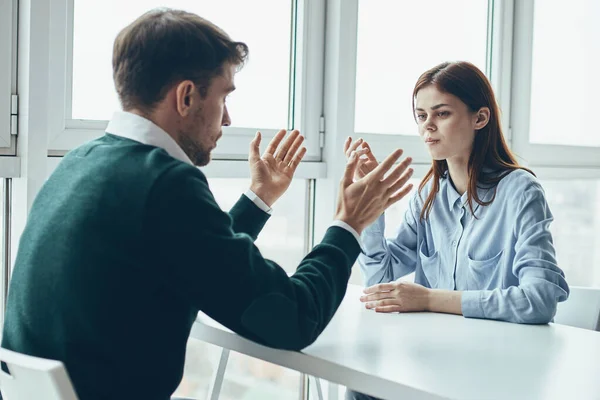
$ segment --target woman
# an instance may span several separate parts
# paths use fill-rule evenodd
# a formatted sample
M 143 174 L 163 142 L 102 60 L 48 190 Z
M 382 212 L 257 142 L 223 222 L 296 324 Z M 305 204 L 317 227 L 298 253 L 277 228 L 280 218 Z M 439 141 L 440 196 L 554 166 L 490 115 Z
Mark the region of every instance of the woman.
M 419 132 L 433 159 L 432 166 L 412 198 L 396 236 L 391 239 L 384 238 L 385 222 L 383 215 L 361 234 L 364 252 L 359 257 L 359 263 L 365 275 L 367 286 L 361 299 L 368 308 L 380 312 L 432 311 L 520 323 L 543 324 L 552 320 L 559 302 L 567 299 L 569 290 L 562 271 L 557 265 L 549 225 L 553 219 L 540 184 L 532 172 L 518 164 L 505 142 L 500 125 L 500 114 L 490 82 L 478 68 L 467 62 L 442 63 L 423 73 L 416 83 L 413 93 L 413 108 Z M 346 154 L 367 149 L 367 156 L 361 159 L 360 176 L 369 172 L 378 164 L 365 143 L 348 139 L 345 145 Z M 415 284 L 395 280 L 415 272 Z M 362 399 L 364 395 L 348 391 L 348 398 Z

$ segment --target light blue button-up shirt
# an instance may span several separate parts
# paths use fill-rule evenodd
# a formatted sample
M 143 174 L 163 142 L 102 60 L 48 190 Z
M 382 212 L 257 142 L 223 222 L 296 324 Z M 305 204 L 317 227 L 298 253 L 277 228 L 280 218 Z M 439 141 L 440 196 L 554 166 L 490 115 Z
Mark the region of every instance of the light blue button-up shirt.
M 429 288 L 462 291 L 462 312 L 465 317 L 494 319 L 522 323 L 547 323 L 555 316 L 557 303 L 567 299 L 569 291 L 563 272 L 557 265 L 549 226 L 553 219 L 540 184 L 534 176 L 523 170 L 515 170 L 504 177 L 497 186 L 496 196 L 491 205 L 481 206 L 474 202 L 475 217 L 467 204 L 467 194 L 460 195 L 447 177 L 440 178 L 440 189 L 436 197 L 428 219 L 420 221 L 420 212 L 431 188 L 431 180 L 420 195 L 415 191 L 396 236 L 389 239 L 384 238 L 385 221 L 383 216 L 362 232 L 364 254 L 359 255 L 359 263 L 369 285 L 395 280 L 415 271 L 415 282 Z M 494 189 L 478 189 L 479 198 L 488 202 L 494 195 Z

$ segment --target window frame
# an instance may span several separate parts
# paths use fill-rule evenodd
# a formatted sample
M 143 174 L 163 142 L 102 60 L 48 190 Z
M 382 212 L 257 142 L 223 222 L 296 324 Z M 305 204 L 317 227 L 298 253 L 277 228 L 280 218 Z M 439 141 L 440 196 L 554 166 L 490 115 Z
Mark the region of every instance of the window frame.
M 325 0 L 292 0 L 292 28 L 296 32 L 292 36 L 290 60 L 296 61 L 290 63 L 290 110 L 288 117 L 288 126 L 281 126 L 288 129 L 298 128 L 306 138 L 307 153 L 303 161 L 321 161 L 321 149 L 319 137 L 320 118 L 322 113 L 322 93 L 324 45 L 323 38 L 325 14 Z M 50 15 L 49 67 L 51 79 L 49 83 L 49 140 L 48 151 L 50 156 L 59 156 L 87 141 L 95 139 L 103 134 L 109 121 L 71 119 L 72 99 L 74 0 L 53 0 Z M 232 160 L 247 159 L 248 145 L 258 129 L 263 133 L 263 146 L 278 132 L 274 129 L 226 127 L 218 148 L 213 153 L 213 159 Z
M 0 5 L 0 155 L 16 155 L 16 143 L 15 136 L 11 134 L 11 128 L 18 128 L 11 123 L 12 116 L 16 114 L 18 110 L 13 108 L 13 102 L 12 95 L 16 95 L 17 39 L 17 13 L 18 9 L 17 0 L 5 0 Z
M 593 147 L 531 143 L 529 137 L 531 91 L 532 77 L 532 60 L 534 21 L 534 1 L 517 1 L 515 5 L 513 32 L 514 40 L 512 71 L 512 90 L 513 94 L 511 104 L 511 129 L 513 137 L 513 151 L 524 159 L 525 163 L 531 166 L 553 167 L 558 166 L 580 168 L 600 167 L 600 147 Z
M 0 263 L 0 326 L 3 326 L 8 295 L 9 284 L 12 270 L 11 265 L 11 204 L 12 178 L 2 178 L 0 193 L 0 207 L 1 213 L 0 230 L 0 255 L 1 253 Z

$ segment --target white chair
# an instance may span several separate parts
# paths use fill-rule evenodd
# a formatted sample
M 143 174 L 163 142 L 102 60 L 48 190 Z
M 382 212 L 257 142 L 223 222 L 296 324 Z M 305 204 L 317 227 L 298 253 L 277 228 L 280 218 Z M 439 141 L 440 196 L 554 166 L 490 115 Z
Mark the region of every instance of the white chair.
M 567 325 L 575 327 L 593 330 L 600 331 L 600 288 L 596 288 L 578 287 L 570 287 L 570 294 L 567 300 L 558 304 L 557 312 L 554 319 L 555 323 Z
M 35 357 L 0 348 L 0 360 L 7 364 L 9 374 L 0 369 L 0 390 L 4 400 L 78 400 L 67 372 L 62 362 Z

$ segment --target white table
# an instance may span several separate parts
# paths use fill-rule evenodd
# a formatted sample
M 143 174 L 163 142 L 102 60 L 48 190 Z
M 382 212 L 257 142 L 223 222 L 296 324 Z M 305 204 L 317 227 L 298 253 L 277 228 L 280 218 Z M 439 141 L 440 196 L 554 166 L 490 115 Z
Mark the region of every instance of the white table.
M 260 345 L 239 336 L 202 314 L 194 325 L 191 336 L 197 339 L 349 387 L 356 390 L 386 399 L 530 399 L 600 399 L 600 333 L 556 324 L 529 326 L 486 320 L 469 319 L 458 316 L 432 313 L 380 314 L 365 309 L 358 299 L 362 288 L 350 284 L 343 303 L 331 322 L 316 342 L 301 352 L 277 350 Z

